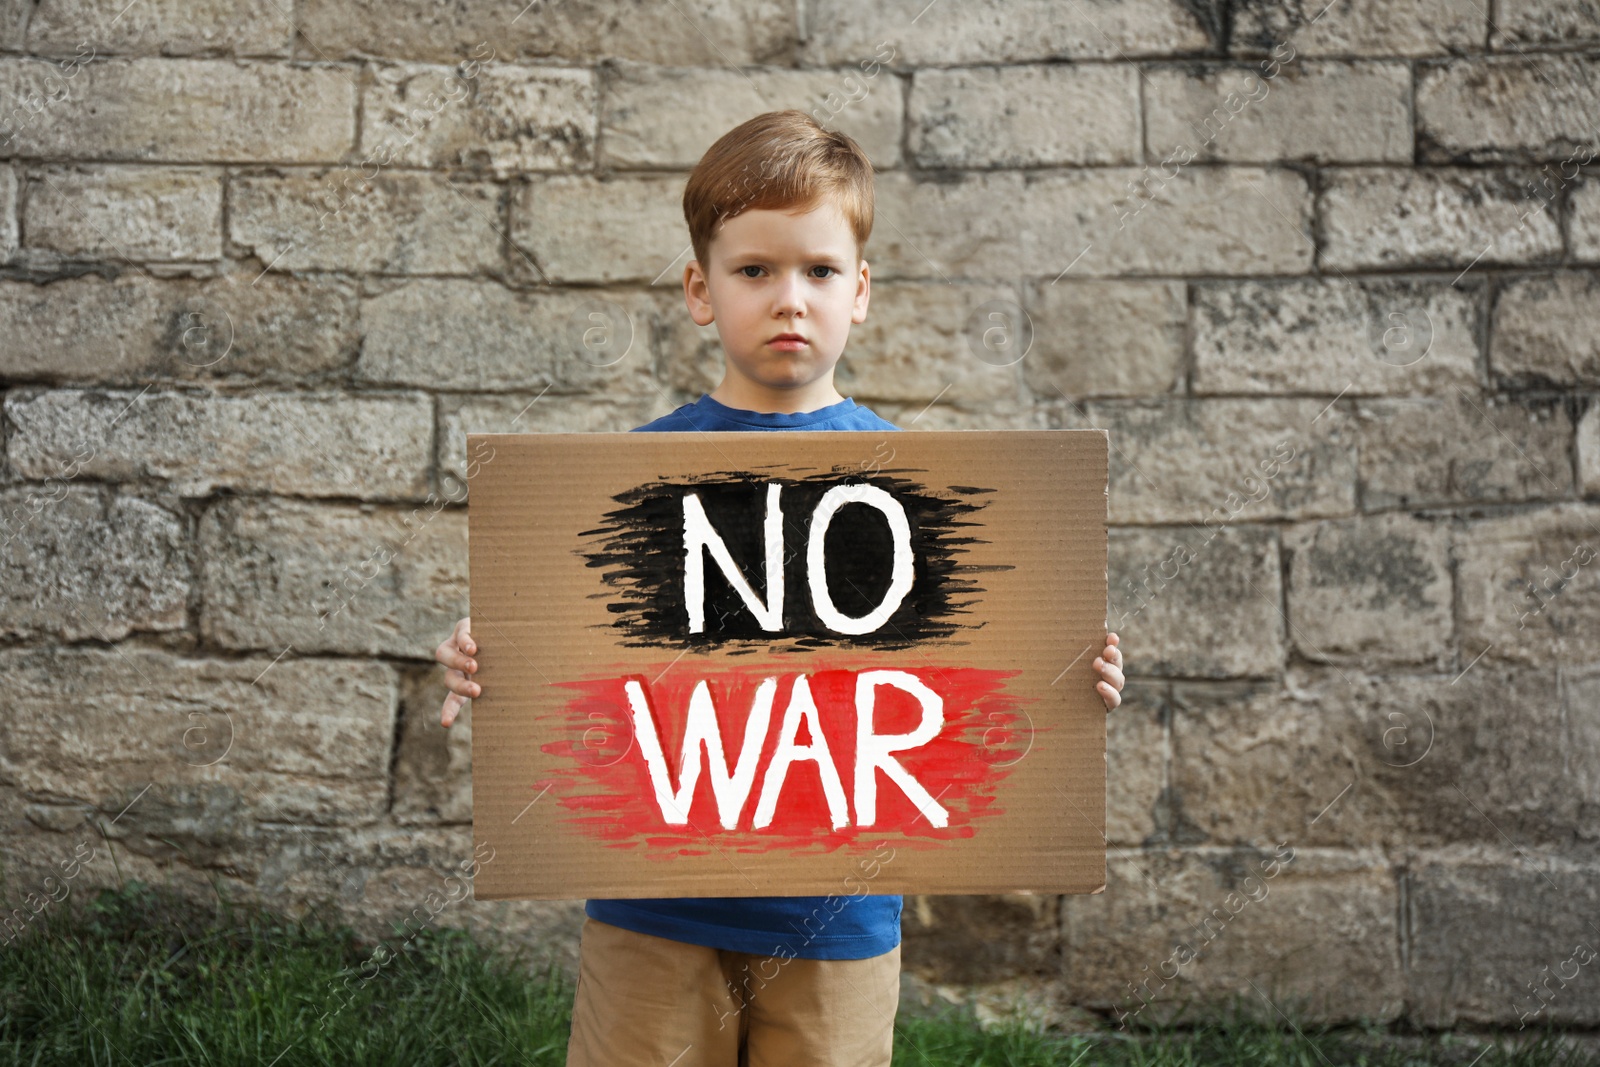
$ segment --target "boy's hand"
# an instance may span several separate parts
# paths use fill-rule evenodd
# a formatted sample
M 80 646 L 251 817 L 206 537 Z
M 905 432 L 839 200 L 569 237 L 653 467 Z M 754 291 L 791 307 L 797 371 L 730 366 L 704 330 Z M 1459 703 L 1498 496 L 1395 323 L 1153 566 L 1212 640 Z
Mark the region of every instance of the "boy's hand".
M 441 725 L 447 728 L 454 722 L 467 699 L 481 695 L 481 687 L 466 676 L 478 670 L 478 664 L 474 657 L 477 650 L 475 643 L 470 636 L 470 618 L 464 618 L 458 622 L 452 635 L 436 649 L 436 660 L 452 669 L 447 672 L 446 679 L 451 692 L 445 699 L 442 710 Z
M 1119 639 L 1115 633 L 1107 633 L 1107 644 L 1101 657 L 1097 657 L 1094 663 L 1095 668 L 1101 672 L 1102 680 L 1095 685 L 1105 704 L 1108 712 L 1118 707 L 1121 703 L 1120 692 L 1124 685 L 1124 676 L 1121 669 L 1123 662 L 1122 653 L 1118 647 Z

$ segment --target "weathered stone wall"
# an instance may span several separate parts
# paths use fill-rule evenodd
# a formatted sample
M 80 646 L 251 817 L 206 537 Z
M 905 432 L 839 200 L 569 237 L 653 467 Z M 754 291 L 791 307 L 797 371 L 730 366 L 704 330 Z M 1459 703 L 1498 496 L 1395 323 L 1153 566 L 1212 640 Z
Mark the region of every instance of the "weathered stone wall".
M 1600 946 L 1600 591 L 1600 340 L 1600 181 L 1586 175 L 1600 139 L 1600 11 L 1590 0 L 1075 0 L 705 0 L 662 4 L 569 0 L 460 4 L 380 0 L 0 0 L 0 366 L 5 448 L 0 471 L 0 848 L 12 897 L 138 876 L 327 910 L 378 928 L 446 895 L 470 849 L 469 715 L 446 734 L 433 649 L 466 610 L 464 431 L 626 430 L 715 384 L 716 330 L 692 326 L 678 284 L 689 251 L 678 204 L 685 171 L 717 134 L 758 111 L 797 105 L 853 134 L 880 167 L 872 308 L 842 363 L 839 387 L 905 427 L 1108 427 L 1113 627 L 1123 635 L 1134 675 L 1111 725 L 1109 889 L 1096 897 L 908 898 L 907 974 L 1067 1006 L 1160 1013 L 1190 998 L 1242 997 L 1340 1019 L 1600 1025 L 1600 972 L 1574 946 Z M 572 954 L 580 905 L 464 903 L 439 915 Z M 1010 347 L 981 343 L 1001 323 Z

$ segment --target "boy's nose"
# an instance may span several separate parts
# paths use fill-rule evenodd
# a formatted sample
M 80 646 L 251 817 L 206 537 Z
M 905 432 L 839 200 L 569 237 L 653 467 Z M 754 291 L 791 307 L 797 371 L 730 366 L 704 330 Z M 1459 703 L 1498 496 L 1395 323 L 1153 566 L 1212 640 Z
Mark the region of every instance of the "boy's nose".
M 792 277 L 786 277 L 779 282 L 775 298 L 775 306 L 778 311 L 803 313 L 805 307 L 803 293 L 803 281 Z

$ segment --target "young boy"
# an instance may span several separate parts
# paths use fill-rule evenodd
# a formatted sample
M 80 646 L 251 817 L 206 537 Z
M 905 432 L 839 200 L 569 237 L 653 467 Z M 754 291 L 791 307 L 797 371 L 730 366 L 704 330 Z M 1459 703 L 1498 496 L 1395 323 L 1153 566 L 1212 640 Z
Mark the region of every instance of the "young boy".
M 901 896 L 669 898 L 587 901 L 580 939 L 580 969 L 567 1065 L 732 1067 L 736 1064 L 874 1067 L 890 1063 L 899 986 Z M 710 148 L 689 176 L 682 202 L 696 258 L 684 270 L 684 296 L 696 324 L 716 324 L 726 358 L 725 375 L 713 392 L 637 429 L 642 431 L 899 430 L 835 389 L 833 377 L 852 323 L 865 321 L 869 295 L 869 268 L 863 257 L 873 218 L 872 165 L 851 137 L 827 131 L 799 110 L 762 114 L 727 133 Z M 467 677 L 478 668 L 467 618 L 435 653 L 448 668 L 449 689 L 440 720 L 446 728 L 481 687 Z M 1109 710 L 1120 704 L 1122 658 L 1116 635 L 1108 633 L 1097 688 Z

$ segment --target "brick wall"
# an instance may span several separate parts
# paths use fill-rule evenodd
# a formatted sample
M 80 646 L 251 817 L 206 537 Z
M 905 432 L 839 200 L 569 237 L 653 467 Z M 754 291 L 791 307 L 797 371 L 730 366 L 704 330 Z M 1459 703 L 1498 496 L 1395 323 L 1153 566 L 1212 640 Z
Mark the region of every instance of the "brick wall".
M 908 989 L 936 982 L 1040 1004 L 1158 1015 L 1188 999 L 1238 995 L 1335 1019 L 1600 1024 L 1600 975 L 1572 964 L 1576 944 L 1598 945 L 1600 778 L 1600 413 L 1600 185 L 1585 168 L 1600 143 L 1600 12 L 1587 0 L 1007 0 L 728 0 L 438 5 L 417 0 L 137 0 L 135 4 L 0 0 L 0 522 L 0 798 L 7 893 L 31 892 L 89 848 L 78 886 L 133 875 L 335 910 L 372 926 L 415 911 L 470 852 L 469 720 L 443 732 L 434 647 L 466 609 L 464 432 L 629 429 L 716 384 L 716 333 L 687 319 L 678 282 L 689 251 L 678 203 L 686 170 L 719 133 L 761 110 L 800 106 L 855 136 L 880 168 L 870 319 L 854 331 L 838 386 L 908 428 L 1105 427 L 1111 432 L 1111 619 L 1133 663 L 1125 708 L 1111 717 L 1109 890 L 1096 897 L 911 898 L 906 911 Z M 437 921 L 485 926 L 572 955 L 579 904 L 464 904 Z

